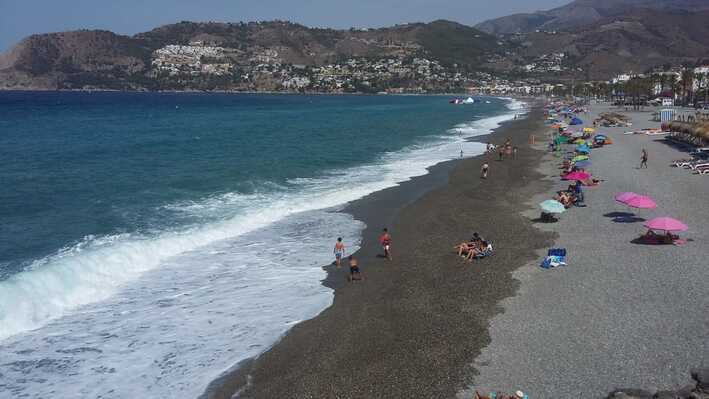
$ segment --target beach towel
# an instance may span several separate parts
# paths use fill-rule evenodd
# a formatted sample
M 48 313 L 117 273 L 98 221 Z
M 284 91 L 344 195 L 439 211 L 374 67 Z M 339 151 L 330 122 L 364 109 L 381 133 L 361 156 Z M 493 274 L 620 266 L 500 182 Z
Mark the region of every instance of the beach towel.
M 542 262 L 540 266 L 543 268 L 547 269 L 560 266 L 566 266 L 566 248 L 553 248 L 548 250 L 548 254 Z

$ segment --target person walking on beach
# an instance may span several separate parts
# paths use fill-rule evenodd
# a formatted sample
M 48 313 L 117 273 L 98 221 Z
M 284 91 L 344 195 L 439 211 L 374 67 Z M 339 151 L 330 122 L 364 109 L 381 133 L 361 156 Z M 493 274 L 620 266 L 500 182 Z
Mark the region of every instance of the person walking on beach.
M 483 179 L 487 179 L 487 178 L 489 167 L 488 163 L 484 163 L 481 168 L 481 178 Z
M 512 150 L 513 159 L 517 159 L 518 148 L 515 145 Z
M 504 146 L 499 146 L 498 152 L 499 160 L 499 161 L 503 161 L 504 153 Z
M 391 236 L 389 233 L 387 228 L 384 228 L 382 233 L 379 238 L 379 241 L 384 251 L 384 257 L 391 261 L 392 259 L 390 245 L 391 247 Z
M 345 254 L 345 247 L 342 241 L 342 237 L 338 237 L 334 247 L 333 253 L 335 254 L 336 261 L 336 267 L 339 269 L 341 266 L 341 261 Z
M 646 150 L 647 149 L 642 149 L 642 151 L 640 169 L 645 168 L 647 168 L 648 154 Z

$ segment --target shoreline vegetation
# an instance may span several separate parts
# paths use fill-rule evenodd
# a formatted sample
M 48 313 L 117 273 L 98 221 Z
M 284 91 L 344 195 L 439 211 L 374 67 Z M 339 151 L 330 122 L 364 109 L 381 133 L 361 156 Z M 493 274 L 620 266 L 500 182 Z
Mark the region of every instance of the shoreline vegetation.
M 227 398 L 237 393 L 244 398 L 294 397 L 452 397 L 471 382 L 474 372 L 470 363 L 489 342 L 488 320 L 500 311 L 499 301 L 514 294 L 519 285 L 511 276 L 511 272 L 537 256 L 537 251 L 551 244 L 554 235 L 540 232 L 519 211 L 529 206 L 526 199 L 547 189 L 548 185 L 535 170 L 543 152 L 528 145 L 529 134 L 541 137 L 543 131 L 540 103 L 536 102 L 526 118 L 505 122 L 490 135 L 475 137 L 474 141 L 500 143 L 509 140 L 520 149 L 517 158 L 497 161 L 497 154 L 487 154 L 468 159 L 446 162 L 432 167 L 429 174 L 354 202 L 345 210 L 366 223 L 361 249 L 356 254 L 367 280 L 356 284 L 346 284 L 345 271 L 327 265 L 328 277 L 323 283 L 336 290 L 333 304 L 313 319 L 298 324 L 269 350 L 257 358 L 246 361 L 211 385 L 205 394 L 206 398 Z M 449 248 L 473 234 L 478 232 L 495 243 L 495 256 L 470 264 L 457 257 Z M 385 225 L 392 231 L 394 260 L 390 262 L 378 257 L 380 250 L 376 237 Z M 480 179 L 479 169 L 483 163 L 490 163 L 489 179 Z

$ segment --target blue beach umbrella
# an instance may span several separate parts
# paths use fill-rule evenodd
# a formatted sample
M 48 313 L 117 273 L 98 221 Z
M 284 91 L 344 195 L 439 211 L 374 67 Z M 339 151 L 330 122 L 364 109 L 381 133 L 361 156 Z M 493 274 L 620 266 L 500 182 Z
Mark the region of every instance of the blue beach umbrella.
M 539 204 L 539 205 L 544 212 L 549 213 L 554 213 L 558 214 L 562 213 L 566 210 L 564 206 L 564 205 L 557 201 L 553 200 L 546 200 Z
M 607 136 L 602 134 L 597 134 L 599 135 L 595 135 L 594 138 L 596 140 L 603 140 L 607 139 Z
M 590 149 L 587 145 L 583 144 L 576 147 L 576 152 L 581 153 L 587 154 L 590 153 Z
M 585 169 L 590 167 L 591 165 L 591 161 L 585 160 L 587 161 L 579 161 L 574 163 L 574 166 Z

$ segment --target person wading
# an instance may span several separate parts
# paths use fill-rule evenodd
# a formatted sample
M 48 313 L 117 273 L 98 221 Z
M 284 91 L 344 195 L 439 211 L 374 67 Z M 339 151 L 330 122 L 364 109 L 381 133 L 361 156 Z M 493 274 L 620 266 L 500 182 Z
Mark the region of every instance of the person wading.
M 345 247 L 342 241 L 342 237 L 338 237 L 336 242 L 334 248 L 333 252 L 335 255 L 336 260 L 335 260 L 337 268 L 341 268 L 341 261 L 342 259 L 345 255 Z

